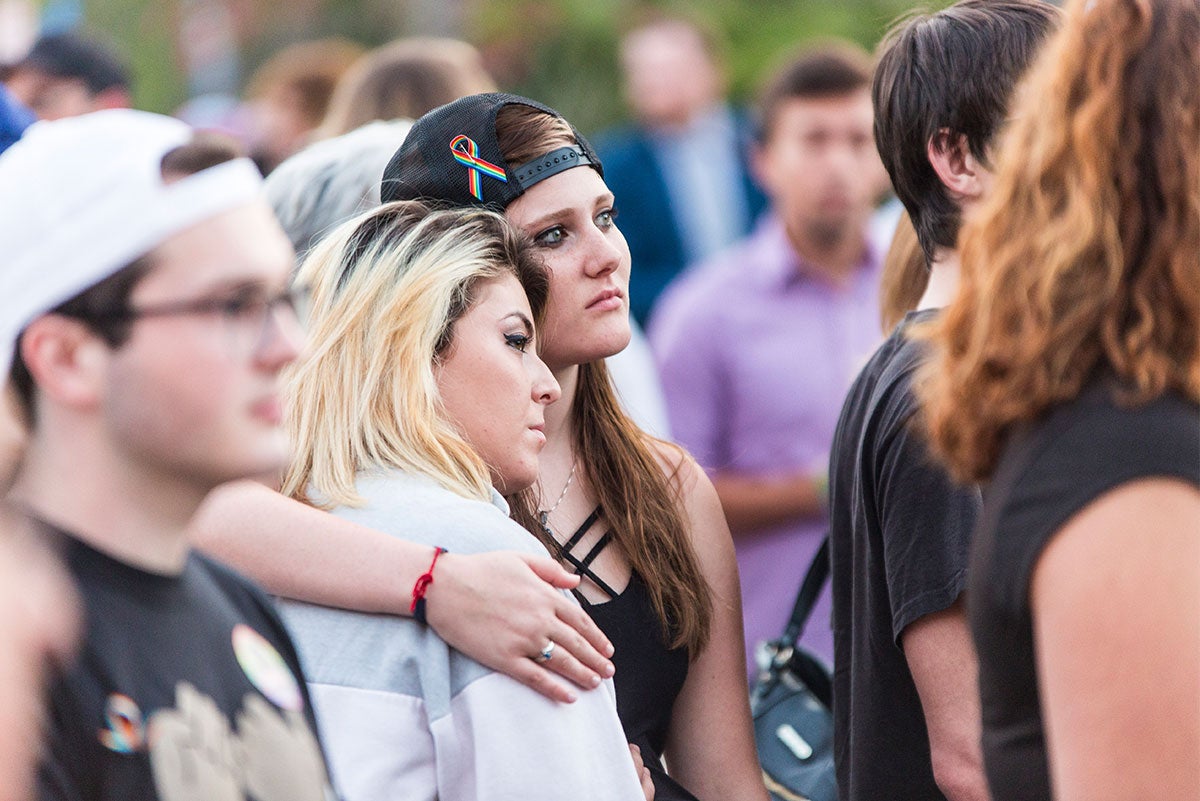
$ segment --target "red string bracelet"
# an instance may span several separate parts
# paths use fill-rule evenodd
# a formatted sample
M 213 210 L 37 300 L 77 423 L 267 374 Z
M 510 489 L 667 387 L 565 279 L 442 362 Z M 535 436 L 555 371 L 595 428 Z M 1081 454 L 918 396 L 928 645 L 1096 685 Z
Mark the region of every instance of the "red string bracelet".
M 433 571 L 440 555 L 446 552 L 446 548 L 436 547 L 433 559 L 427 571 L 416 579 L 412 592 L 412 602 L 410 608 L 413 618 L 421 624 L 427 624 L 426 613 L 426 602 L 425 595 L 429 586 L 433 581 Z

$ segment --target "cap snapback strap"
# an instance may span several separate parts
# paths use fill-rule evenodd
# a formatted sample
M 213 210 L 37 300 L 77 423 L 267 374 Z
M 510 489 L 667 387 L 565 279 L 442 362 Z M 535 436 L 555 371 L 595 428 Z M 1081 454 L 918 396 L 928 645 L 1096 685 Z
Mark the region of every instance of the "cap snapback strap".
M 571 145 L 558 148 L 514 169 L 512 176 L 522 192 L 527 190 L 536 183 L 568 169 L 580 166 L 595 166 L 593 162 L 580 146 Z

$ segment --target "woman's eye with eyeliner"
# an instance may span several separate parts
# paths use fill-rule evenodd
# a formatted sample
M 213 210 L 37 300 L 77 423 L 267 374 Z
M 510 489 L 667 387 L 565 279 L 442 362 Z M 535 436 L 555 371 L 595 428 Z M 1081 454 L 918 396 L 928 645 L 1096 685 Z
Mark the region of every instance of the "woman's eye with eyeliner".
M 535 238 L 535 242 L 540 245 L 552 247 L 561 243 L 565 237 L 565 230 L 560 226 L 556 226 L 538 234 Z
M 531 340 L 530 337 L 524 334 L 507 334 L 505 337 L 506 343 L 510 346 L 523 353 L 526 352 Z
M 608 228 L 614 226 L 618 215 L 618 210 L 614 207 L 605 210 L 599 213 L 596 218 L 597 225 L 602 228 Z

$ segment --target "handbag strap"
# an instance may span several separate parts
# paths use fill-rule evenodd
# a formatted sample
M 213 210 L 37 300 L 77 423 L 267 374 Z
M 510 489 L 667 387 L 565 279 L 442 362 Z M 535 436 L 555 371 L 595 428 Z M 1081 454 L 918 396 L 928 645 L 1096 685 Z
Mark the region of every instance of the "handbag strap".
M 793 647 L 801 636 L 807 621 L 829 575 L 830 568 L 829 549 L 830 545 L 828 532 L 826 533 L 804 577 L 788 622 L 780 641 L 780 650 Z

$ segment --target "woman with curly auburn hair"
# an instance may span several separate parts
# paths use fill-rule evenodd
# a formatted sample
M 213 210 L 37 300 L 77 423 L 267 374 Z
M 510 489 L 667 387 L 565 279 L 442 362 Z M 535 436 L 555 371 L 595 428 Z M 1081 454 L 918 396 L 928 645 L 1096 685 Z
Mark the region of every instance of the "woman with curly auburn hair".
M 957 299 L 928 333 L 933 352 L 922 386 L 926 422 L 933 447 L 962 480 L 991 480 L 970 570 L 971 623 L 979 655 L 985 765 L 995 800 L 1054 799 L 1192 799 L 1200 797 L 1200 366 L 1200 5 L 1193 0 L 1075 0 L 1064 28 L 1027 80 L 998 158 L 993 192 L 962 233 L 962 281 Z

